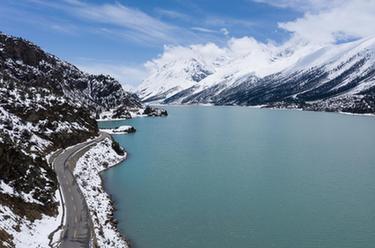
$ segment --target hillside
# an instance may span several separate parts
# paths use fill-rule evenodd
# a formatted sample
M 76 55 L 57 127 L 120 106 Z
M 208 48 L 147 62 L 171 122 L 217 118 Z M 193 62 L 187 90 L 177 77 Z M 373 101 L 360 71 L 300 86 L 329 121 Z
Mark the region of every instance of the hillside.
M 165 115 L 165 111 L 149 108 L 145 109 L 136 95 L 124 91 L 120 83 L 109 76 L 88 74 L 81 71 L 76 67 L 44 51 L 32 43 L 23 39 L 0 34 L 0 169 L 0 238 L 1 246 L 12 247 L 20 242 L 27 242 L 22 234 L 35 234 L 35 221 L 41 221 L 46 220 L 57 215 L 59 205 L 56 196 L 58 185 L 55 173 L 48 163 L 47 159 L 50 153 L 59 148 L 65 148 L 98 135 L 98 130 L 95 118 L 102 117 L 105 112 L 107 118 L 130 118 L 136 114 Z M 46 239 L 48 234 L 43 233 Z
M 185 84 L 186 75 L 181 78 L 175 78 L 159 79 L 161 75 L 172 75 L 176 69 L 173 63 L 166 64 L 158 75 L 152 74 L 144 82 L 154 82 L 150 89 L 165 87 L 163 92 L 159 91 L 157 96 L 141 95 L 143 101 L 156 101 L 167 104 L 200 104 L 255 106 L 293 108 L 322 111 L 338 111 L 354 113 L 375 113 L 375 38 L 368 38 L 348 43 L 330 45 L 321 47 L 301 42 L 297 42 L 292 45 L 276 47 L 271 45 L 267 47 L 257 44 L 247 51 L 241 54 L 228 59 L 203 79 L 192 84 Z M 174 89 L 178 88 L 182 89 L 167 95 L 171 90 L 168 86 L 171 80 L 175 82 Z M 143 83 L 139 89 L 140 93 L 148 91 L 147 84 Z M 181 60 L 177 67 L 181 68 Z M 191 66 L 186 64 L 187 69 Z

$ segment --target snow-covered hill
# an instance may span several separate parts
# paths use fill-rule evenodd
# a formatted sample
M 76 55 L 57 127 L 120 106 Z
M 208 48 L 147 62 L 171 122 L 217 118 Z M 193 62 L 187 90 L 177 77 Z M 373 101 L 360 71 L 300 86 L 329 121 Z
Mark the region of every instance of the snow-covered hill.
M 152 74 L 145 80 L 148 84 L 142 84 L 142 91 L 153 91 L 156 87 L 165 91 L 159 90 L 158 95 L 163 96 L 153 100 L 141 94 L 142 101 L 156 100 L 162 103 L 173 104 L 179 104 L 208 103 L 220 105 L 260 105 L 272 107 L 286 107 L 328 111 L 339 111 L 361 113 L 375 113 L 374 93 L 375 89 L 375 38 L 373 37 L 348 43 L 323 46 L 324 47 L 309 44 L 297 39 L 282 46 L 277 46 L 262 44 L 255 41 L 246 41 L 251 44 L 245 49 L 240 49 L 240 53 L 233 53 L 234 49 L 229 48 L 228 56 L 208 75 L 204 79 L 189 85 L 185 83 L 183 87 L 178 83 L 183 81 L 175 75 L 172 77 L 165 77 L 175 70 L 174 63 L 165 64 L 158 73 Z M 174 95 L 170 93 L 170 85 L 179 90 L 173 90 Z M 184 73 L 183 78 L 189 77 Z M 183 70 L 179 64 L 179 71 Z M 159 77 L 162 73 L 163 77 Z
M 55 195 L 59 185 L 54 171 L 50 166 L 46 158 L 52 151 L 84 141 L 99 134 L 95 117 L 101 116 L 103 112 L 109 112 L 119 118 L 123 117 L 130 118 L 135 113 L 151 115 L 165 115 L 163 111 L 151 108 L 144 108 L 139 99 L 136 95 L 124 91 L 120 83 L 109 76 L 88 74 L 44 51 L 37 46 L 25 40 L 0 33 L 0 173 L 0 247 L 46 247 L 49 241 L 47 232 L 53 232 L 53 227 L 47 223 L 60 223 L 55 218 L 58 213 L 59 205 Z M 45 227 L 50 230 L 36 230 L 37 227 Z

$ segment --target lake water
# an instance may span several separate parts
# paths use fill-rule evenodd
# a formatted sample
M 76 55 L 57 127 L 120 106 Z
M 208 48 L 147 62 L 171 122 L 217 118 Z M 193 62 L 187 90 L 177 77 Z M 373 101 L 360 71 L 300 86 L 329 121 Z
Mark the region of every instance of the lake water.
M 126 124 L 133 125 L 138 131 L 134 134 L 113 136 L 129 153 L 128 160 L 121 165 L 107 171 L 103 176 L 106 190 L 112 194 L 118 209 L 115 216 L 119 221 L 120 231 L 130 239 L 134 248 L 226 248 L 230 247 L 243 248 L 253 247 L 258 248 L 371 248 L 375 247 L 375 118 L 340 114 L 230 107 L 177 106 L 168 108 L 169 116 L 165 118 L 139 118 L 131 120 L 101 123 L 100 127 L 113 127 Z

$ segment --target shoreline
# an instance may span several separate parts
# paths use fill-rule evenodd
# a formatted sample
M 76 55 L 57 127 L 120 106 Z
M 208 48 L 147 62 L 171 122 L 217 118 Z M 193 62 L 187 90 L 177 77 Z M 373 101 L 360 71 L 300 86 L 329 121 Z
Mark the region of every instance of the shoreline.
M 363 114 L 346 112 L 338 111 L 319 111 L 311 110 L 300 108 L 288 108 L 268 107 L 265 105 L 239 106 L 241 105 L 225 105 L 203 104 L 154 104 L 157 106 L 169 106 L 178 107 L 191 106 L 214 107 L 243 107 L 253 109 L 277 110 L 280 111 L 296 111 L 311 112 L 332 114 L 336 114 L 346 116 L 375 117 L 375 114 L 367 113 Z M 128 239 L 124 233 L 120 232 L 118 225 L 118 220 L 114 218 L 116 210 L 117 212 L 116 203 L 111 193 L 107 191 L 104 185 L 103 173 L 115 167 L 120 165 L 128 159 L 128 153 L 125 148 L 122 147 L 126 155 L 121 161 L 116 164 L 105 169 L 99 172 L 99 176 L 101 180 L 101 189 L 108 194 L 110 202 L 109 203 L 111 206 L 111 211 L 110 216 L 113 217 L 113 224 L 117 233 L 121 236 L 128 246 L 130 248 L 132 247 L 130 239 Z M 120 118 L 118 119 L 98 119 L 97 122 L 104 122 L 119 121 L 130 120 L 132 119 Z M 108 132 L 114 141 L 114 135 L 123 134 L 129 134 L 127 133 L 114 133 Z M 131 118 L 144 117 L 146 115 L 141 115 Z M 100 129 L 100 131 L 107 131 Z
M 375 114 L 362 114 L 346 112 L 338 111 L 320 111 L 308 110 L 300 108 L 286 108 L 268 107 L 264 105 L 241 106 L 239 105 L 225 105 L 203 104 L 155 104 L 155 106 L 169 106 L 178 107 L 191 106 L 214 107 L 243 107 L 253 109 L 278 110 L 276 111 L 296 111 L 311 112 L 332 114 L 336 114 L 346 116 L 375 117 Z M 107 191 L 104 185 L 104 180 L 102 174 L 111 169 L 122 164 L 122 163 L 128 159 L 128 153 L 125 148 L 122 148 L 126 154 L 124 159 L 116 164 L 103 170 L 99 172 L 99 174 L 101 181 L 101 187 L 108 195 L 110 200 L 110 204 L 112 208 L 111 212 L 111 216 L 114 216 L 116 211 L 117 211 L 116 204 L 111 193 Z M 129 239 L 127 239 L 126 234 L 120 232 L 118 225 L 117 219 L 114 219 L 115 223 L 113 223 L 116 229 L 116 232 L 118 232 L 127 244 L 129 248 L 132 248 L 131 243 Z M 96 122 L 106 122 L 117 121 L 132 120 L 130 119 L 122 118 L 114 119 L 97 119 Z M 124 135 L 129 133 L 119 133 L 107 132 L 114 140 L 114 135 L 124 134 Z M 145 117 L 145 115 L 141 115 L 133 118 L 141 117 Z M 100 131 L 106 132 L 106 130 L 100 129 Z
M 112 147 L 114 139 L 110 136 L 93 146 L 78 158 L 73 172 L 75 179 L 81 191 L 87 205 L 95 236 L 96 243 L 101 247 L 106 247 L 106 245 L 117 247 L 130 247 L 130 243 L 126 236 L 120 232 L 117 225 L 117 221 L 114 217 L 114 213 L 116 209 L 115 205 L 110 193 L 105 190 L 102 173 L 114 167 L 119 165 L 127 159 L 128 154 L 123 148 L 124 154 L 119 156 Z
M 94 119 L 98 122 L 105 122 L 118 121 L 131 120 L 135 118 L 145 117 L 149 117 L 146 115 L 136 115 L 138 116 L 134 116 L 131 118 L 120 118 L 104 119 Z
M 277 107 L 273 107 L 266 105 L 217 105 L 210 103 L 204 103 L 182 104 L 177 104 L 179 103 L 173 104 L 167 104 L 155 103 L 152 105 L 157 106 L 166 107 L 170 106 L 175 107 L 194 106 L 205 107 L 239 107 L 243 108 L 260 109 L 283 110 L 281 111 L 289 110 L 293 111 L 314 112 L 321 113 L 340 114 L 345 115 L 360 116 L 371 117 L 375 117 L 375 113 L 354 113 L 352 112 L 334 111 L 312 110 L 308 109 L 299 108 Z M 113 121 L 116 121 L 121 119 L 113 119 Z M 109 119 L 105 121 L 112 121 Z M 103 120 L 98 120 L 101 121 Z
M 119 162 L 118 163 L 99 172 L 99 176 L 101 180 L 101 187 L 105 193 L 106 192 L 108 194 L 110 202 L 109 202 L 112 209 L 110 214 L 113 218 L 113 222 L 112 223 L 117 233 L 121 234 L 120 235 L 126 243 L 128 247 L 128 248 L 132 248 L 131 242 L 130 241 L 126 236 L 126 235 L 120 232 L 118 227 L 118 223 L 117 219 L 114 218 L 114 215 L 117 210 L 112 194 L 110 193 L 105 189 L 103 176 L 102 174 L 109 170 L 121 165 L 121 164 L 127 160 L 128 156 L 128 155 L 127 151 L 123 148 L 125 155 L 124 159 Z
M 371 117 L 375 117 L 375 112 L 374 114 L 370 113 L 362 113 L 364 114 L 359 113 L 355 113 L 339 111 L 330 111 L 312 110 L 300 108 L 284 108 L 272 107 L 268 107 L 264 105 L 247 106 L 231 105 L 225 105 L 227 106 L 231 106 L 248 107 L 256 109 L 265 109 L 285 111 L 298 111 L 303 112 L 322 113 L 330 114 L 347 115 L 352 116 Z M 221 105 L 216 105 L 219 106 Z

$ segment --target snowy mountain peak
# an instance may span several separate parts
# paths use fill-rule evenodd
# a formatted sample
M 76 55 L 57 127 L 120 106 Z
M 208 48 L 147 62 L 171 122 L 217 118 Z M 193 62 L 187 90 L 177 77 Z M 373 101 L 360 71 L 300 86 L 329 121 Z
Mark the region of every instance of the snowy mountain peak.
M 140 95 L 142 100 L 146 101 L 151 100 L 166 103 L 197 103 L 284 106 L 297 106 L 308 109 L 357 112 L 374 112 L 375 104 L 373 100 L 375 88 L 375 37 L 371 37 L 343 44 L 333 44 L 321 46 L 307 42 L 297 38 L 281 46 L 276 46 L 272 44 L 261 44 L 250 38 L 238 39 L 229 44 L 227 48 L 218 48 L 221 52 L 214 52 L 218 55 L 214 59 L 202 56 L 197 51 L 196 58 L 190 53 L 190 60 L 183 59 L 179 60 L 178 54 L 173 57 L 173 63 L 166 63 L 155 73 L 150 75 L 140 87 Z M 202 72 L 205 77 L 199 77 L 198 83 L 192 79 L 192 74 Z M 214 64 L 213 61 L 221 61 Z
M 214 72 L 214 67 L 207 64 L 195 58 L 187 58 L 185 59 L 169 61 L 168 63 L 160 65 L 154 64 L 154 70 L 148 78 L 144 80 L 138 88 L 138 94 L 146 101 L 153 101 L 165 98 L 172 95 L 176 92 L 192 87 Z

